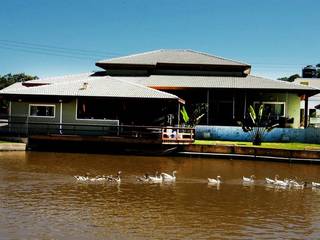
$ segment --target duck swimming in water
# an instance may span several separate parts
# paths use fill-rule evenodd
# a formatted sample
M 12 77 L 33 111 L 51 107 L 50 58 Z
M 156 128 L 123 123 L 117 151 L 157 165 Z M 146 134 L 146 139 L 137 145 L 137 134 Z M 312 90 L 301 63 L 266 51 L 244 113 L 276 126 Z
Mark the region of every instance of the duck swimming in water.
M 266 183 L 269 184 L 275 184 L 275 183 L 278 179 L 279 175 L 275 175 L 275 176 L 274 180 L 266 177 L 265 180 Z
M 122 172 L 120 171 L 119 170 L 116 177 L 111 176 L 113 175 L 107 177 L 107 181 L 112 182 L 120 183 L 121 181 L 121 177 L 120 176 Z
M 174 175 L 178 172 L 177 171 L 173 171 L 172 175 L 165 173 L 161 173 L 161 177 L 162 176 L 164 181 L 175 181 L 176 180 L 176 176 Z
M 78 181 L 86 181 L 90 180 L 90 175 L 91 174 L 87 173 L 83 176 L 79 175 L 74 176 L 74 178 Z
M 150 182 L 154 182 L 154 183 L 158 182 L 162 182 L 163 180 L 163 176 L 161 175 L 158 176 L 158 172 L 156 172 L 155 176 L 149 176 L 149 178 Z
M 315 182 L 311 182 L 311 186 L 315 188 L 320 188 L 320 183 Z
M 248 179 L 248 177 L 244 177 L 244 175 L 242 179 L 243 183 L 254 183 L 254 181 L 255 175 L 251 175 Z
M 217 185 L 221 183 L 221 176 L 217 176 L 217 178 L 216 179 L 212 178 L 208 178 L 208 183 L 213 184 L 217 184 Z
M 147 172 L 144 176 L 140 177 L 136 177 L 137 181 L 142 182 L 149 182 L 150 180 L 149 175 Z

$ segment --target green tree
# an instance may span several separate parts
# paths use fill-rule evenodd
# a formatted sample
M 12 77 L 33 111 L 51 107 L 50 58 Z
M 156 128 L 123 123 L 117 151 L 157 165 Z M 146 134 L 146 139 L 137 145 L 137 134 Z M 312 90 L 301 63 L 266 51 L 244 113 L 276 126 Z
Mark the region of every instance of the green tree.
M 299 74 L 295 74 L 293 75 L 292 75 L 288 77 L 284 77 L 278 78 L 278 80 L 292 82 L 297 78 L 300 78 L 300 75 Z
M 17 82 L 24 82 L 30 80 L 38 79 L 38 77 L 36 76 L 27 75 L 24 73 L 12 74 L 11 73 L 1 76 L 0 74 L 0 89 L 4 88 Z
M 317 78 L 320 78 L 320 64 L 319 62 L 316 66 L 317 72 Z
M 17 82 L 24 82 L 29 80 L 38 79 L 38 77 L 36 76 L 27 75 L 24 73 L 12 74 L 11 73 L 1 76 L 0 74 L 0 89 L 2 89 L 13 84 Z M 3 113 L 1 114 L 7 113 L 8 103 L 5 99 L 0 98 L 0 114 Z

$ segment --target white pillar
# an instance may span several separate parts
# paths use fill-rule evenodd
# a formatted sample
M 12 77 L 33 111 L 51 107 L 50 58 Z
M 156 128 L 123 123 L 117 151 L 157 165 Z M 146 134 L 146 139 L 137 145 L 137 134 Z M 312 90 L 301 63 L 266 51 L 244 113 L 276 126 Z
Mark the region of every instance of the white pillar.
M 209 106 L 210 100 L 210 91 L 208 88 L 207 93 L 207 125 L 209 125 L 209 108 L 210 104 Z
M 60 134 L 62 134 L 62 117 L 63 107 L 62 100 L 59 100 L 60 104 L 60 120 L 59 118 L 60 127 L 59 125 Z

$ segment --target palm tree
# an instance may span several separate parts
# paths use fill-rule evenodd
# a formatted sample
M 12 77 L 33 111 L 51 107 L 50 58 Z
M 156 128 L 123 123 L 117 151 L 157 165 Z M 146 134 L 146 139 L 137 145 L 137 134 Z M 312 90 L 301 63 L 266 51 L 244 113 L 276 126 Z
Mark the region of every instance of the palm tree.
M 207 104 L 203 103 L 198 103 L 200 104 L 195 104 L 191 106 L 192 111 L 193 110 L 190 116 L 189 115 L 186 110 L 185 106 L 184 105 L 180 111 L 181 114 L 184 122 L 186 126 L 193 127 L 194 127 L 199 124 L 199 123 L 203 117 L 204 117 L 207 110 Z
M 279 126 L 279 124 L 272 121 L 270 117 L 270 112 L 269 114 L 265 114 L 264 110 L 264 106 L 262 103 L 259 107 L 258 113 L 256 115 L 256 112 L 254 108 L 250 105 L 248 112 L 249 117 L 245 119 L 242 121 L 238 121 L 238 123 L 242 128 L 244 132 L 247 132 L 251 134 L 251 137 L 253 145 L 261 145 L 263 137 L 269 132 L 275 128 Z

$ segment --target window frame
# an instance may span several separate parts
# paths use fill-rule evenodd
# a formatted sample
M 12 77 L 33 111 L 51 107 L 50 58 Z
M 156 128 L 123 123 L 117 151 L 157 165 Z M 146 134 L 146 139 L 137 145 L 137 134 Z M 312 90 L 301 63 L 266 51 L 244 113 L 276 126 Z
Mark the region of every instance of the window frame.
M 91 121 L 95 122 L 93 121 L 100 122 L 116 122 L 116 125 L 119 125 L 120 121 L 117 119 L 105 119 L 89 118 L 78 118 L 78 98 L 76 98 L 75 119 L 77 121 Z
M 274 105 L 279 104 L 283 104 L 283 115 L 279 115 L 279 117 L 285 117 L 286 115 L 286 102 L 270 101 L 255 101 L 254 103 L 254 107 L 256 107 L 256 104 L 260 104 L 258 105 L 264 104 L 262 105 L 268 104 L 272 104 Z
M 52 119 L 56 117 L 56 105 L 54 104 L 29 104 L 28 115 L 29 117 L 36 118 L 52 118 Z M 31 107 L 35 107 L 33 106 L 48 107 L 53 107 L 53 116 L 39 116 L 31 115 Z

